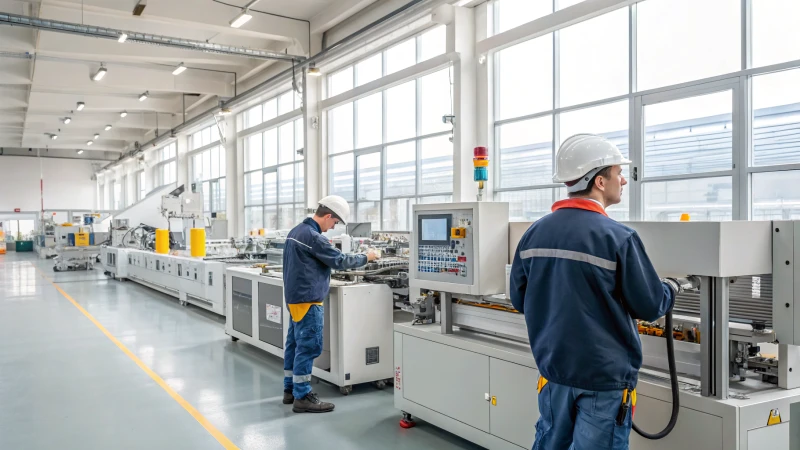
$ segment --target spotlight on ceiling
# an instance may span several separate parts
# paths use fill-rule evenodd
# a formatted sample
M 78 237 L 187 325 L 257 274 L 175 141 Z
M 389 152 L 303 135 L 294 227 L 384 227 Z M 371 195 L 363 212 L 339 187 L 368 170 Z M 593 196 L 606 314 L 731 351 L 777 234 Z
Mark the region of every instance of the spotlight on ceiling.
M 98 133 L 94 134 L 94 140 L 95 140 L 99 139 L 100 135 L 101 134 L 96 134 Z
M 252 15 L 249 14 L 247 9 L 245 8 L 233 19 L 229 23 L 232 28 L 239 28 L 252 19 Z
M 316 68 L 314 63 L 311 63 L 307 71 L 307 75 L 310 76 L 317 77 L 321 76 L 321 72 L 319 68 Z
M 69 124 L 70 123 L 72 119 L 69 117 L 65 117 L 63 120 L 64 125 L 65 124 Z
M 129 114 L 125 111 L 124 111 L 120 113 L 120 117 L 123 118 L 124 118 Z
M 108 124 L 110 125 L 106 125 L 104 129 L 106 130 L 104 131 L 108 131 L 112 129 L 112 125 Z
M 93 143 L 93 141 L 89 140 L 91 141 L 87 141 L 86 145 L 89 146 L 91 146 Z
M 147 4 L 147 0 L 139 0 L 135 6 L 132 12 L 134 16 L 141 16 Z
M 56 134 L 51 134 L 53 133 L 49 134 L 48 134 L 51 140 L 56 140 L 58 139 L 58 135 Z
M 232 112 L 233 111 L 229 108 L 222 108 L 219 114 L 222 116 L 226 116 L 231 114 Z
M 99 81 L 103 79 L 107 72 L 107 69 L 101 63 L 101 66 L 96 73 L 92 76 L 93 81 Z
M 149 96 L 149 91 L 146 91 L 146 92 L 140 95 L 139 97 L 139 101 L 142 102 L 146 100 Z
M 128 35 L 125 33 L 121 33 L 118 39 L 119 44 L 120 43 L 123 43 L 127 41 Z
M 76 110 L 78 111 L 82 111 L 85 107 L 85 103 L 83 102 L 78 102 L 77 105 Z
M 77 150 L 77 154 L 79 155 L 83 154 L 84 151 L 82 149 L 78 149 L 80 150 Z
M 174 75 L 179 75 L 184 72 L 187 68 L 184 64 L 185 63 L 180 63 L 172 73 Z

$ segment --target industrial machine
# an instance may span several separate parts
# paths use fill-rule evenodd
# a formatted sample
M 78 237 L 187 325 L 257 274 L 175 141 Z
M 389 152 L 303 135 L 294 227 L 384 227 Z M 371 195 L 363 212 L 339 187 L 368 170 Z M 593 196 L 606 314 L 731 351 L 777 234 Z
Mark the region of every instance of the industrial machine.
M 800 237 L 800 222 L 759 222 L 679 223 L 636 222 L 627 224 L 638 232 L 659 275 L 675 277 L 691 274 L 702 277 L 700 292 L 681 294 L 676 303 L 671 331 L 662 321 L 639 324 L 645 362 L 637 385 L 638 401 L 634 423 L 647 432 L 661 431 L 669 421 L 673 409 L 665 338 L 673 335 L 679 391 L 679 412 L 675 429 L 661 440 L 647 440 L 632 432 L 630 442 L 632 450 L 688 448 L 749 450 L 760 449 L 789 449 L 789 405 L 800 400 L 800 376 L 795 372 L 800 356 L 800 321 L 795 310 L 800 307 L 800 296 L 795 299 L 795 279 L 800 280 L 794 257 Z M 508 225 L 502 212 L 490 213 L 491 226 L 482 226 L 485 210 L 478 203 L 414 206 L 415 229 L 411 239 L 410 306 L 418 311 L 415 322 L 395 325 L 395 406 L 404 412 L 403 426 L 413 426 L 412 414 L 490 449 L 531 449 L 538 417 L 537 368 L 529 349 L 525 321 L 501 294 L 503 287 L 475 284 L 475 280 L 493 279 L 501 272 L 527 224 Z M 472 226 L 464 229 L 470 240 L 454 239 L 455 213 L 450 224 L 451 257 L 438 241 L 432 254 L 428 240 L 441 241 L 441 224 L 425 230 L 425 220 L 440 220 L 454 210 L 473 210 Z M 459 274 L 463 267 L 474 274 L 473 280 Z M 484 239 L 495 243 L 483 254 Z M 463 243 L 466 261 L 458 261 Z M 505 245 L 498 242 L 511 234 Z
M 380 249 L 384 257 L 358 269 L 333 272 L 329 297 L 324 300 L 324 329 L 323 352 L 315 361 L 312 374 L 339 387 L 343 395 L 349 394 L 354 384 L 371 383 L 381 389 L 393 378 L 392 324 L 396 320 L 411 320 L 411 315 L 395 309 L 394 303 L 405 303 L 408 295 L 408 233 L 372 233 L 373 237 L 359 240 L 360 244 L 350 249 L 354 252 L 361 251 L 368 247 Z M 226 332 L 235 341 L 240 340 L 282 358 L 285 339 L 291 319 L 283 297 L 283 279 L 280 266 L 267 264 L 262 268 L 229 267 L 226 272 L 228 290 L 227 296 Z M 343 236 L 339 236 L 332 239 L 335 245 Z
M 54 250 L 54 265 L 53 270 L 56 272 L 72 270 L 91 270 L 100 255 L 100 247 L 108 237 L 108 233 L 94 231 L 93 227 L 95 220 L 101 216 L 95 213 L 88 213 L 81 216 L 75 216 L 72 223 L 65 223 L 54 226 L 53 239 L 55 243 Z M 46 234 L 44 240 L 46 246 L 47 240 Z

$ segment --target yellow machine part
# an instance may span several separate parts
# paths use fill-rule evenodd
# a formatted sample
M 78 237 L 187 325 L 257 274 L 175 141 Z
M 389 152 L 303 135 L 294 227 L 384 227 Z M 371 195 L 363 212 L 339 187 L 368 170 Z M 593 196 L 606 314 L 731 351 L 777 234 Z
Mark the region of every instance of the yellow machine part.
M 168 254 L 170 249 L 169 246 L 169 230 L 165 229 L 156 229 L 155 252 L 159 254 Z
M 192 257 L 206 257 L 206 234 L 204 228 L 192 228 L 190 231 L 190 248 Z
M 80 233 L 75 233 L 75 246 L 78 247 L 85 247 L 89 246 L 90 239 L 89 238 L 89 233 L 83 232 L 78 232 Z
M 451 228 L 451 238 L 464 238 L 466 235 L 466 228 L 461 227 L 457 227 L 455 228 Z

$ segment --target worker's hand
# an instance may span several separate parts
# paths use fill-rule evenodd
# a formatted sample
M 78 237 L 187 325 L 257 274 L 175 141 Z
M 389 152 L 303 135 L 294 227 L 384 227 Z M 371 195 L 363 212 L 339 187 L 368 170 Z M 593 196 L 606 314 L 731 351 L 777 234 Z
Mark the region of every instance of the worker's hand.
M 380 256 L 381 256 L 379 251 L 375 249 L 369 249 L 366 254 L 368 259 L 368 262 L 371 262 L 380 258 Z
M 692 291 L 699 290 L 701 285 L 700 278 L 696 276 L 689 276 L 685 278 L 667 278 L 663 280 L 670 285 L 675 293 L 679 294 L 683 293 L 687 291 Z

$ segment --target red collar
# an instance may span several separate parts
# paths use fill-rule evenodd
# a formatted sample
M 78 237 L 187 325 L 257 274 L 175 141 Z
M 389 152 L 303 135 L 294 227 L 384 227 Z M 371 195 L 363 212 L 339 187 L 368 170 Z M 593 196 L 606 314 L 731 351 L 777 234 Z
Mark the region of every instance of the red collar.
M 579 198 L 575 198 L 573 199 L 567 199 L 556 202 L 552 207 L 552 211 L 554 212 L 560 209 L 567 208 L 582 209 L 598 213 L 608 217 L 607 213 L 599 204 L 587 199 Z

